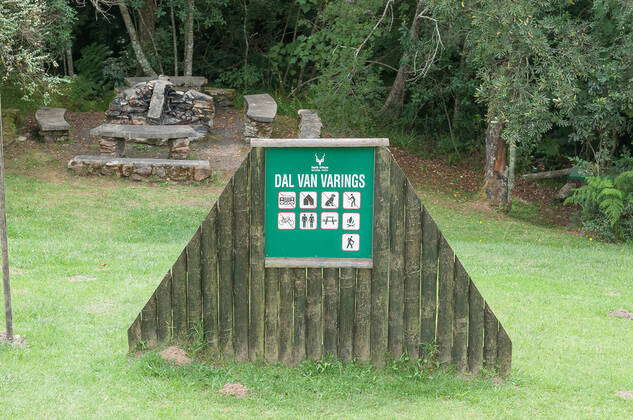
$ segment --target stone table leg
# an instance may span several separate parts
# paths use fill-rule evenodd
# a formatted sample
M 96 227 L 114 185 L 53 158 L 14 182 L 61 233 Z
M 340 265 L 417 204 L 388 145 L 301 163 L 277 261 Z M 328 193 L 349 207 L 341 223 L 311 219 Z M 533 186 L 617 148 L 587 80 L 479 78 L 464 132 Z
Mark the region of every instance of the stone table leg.
M 120 139 L 114 138 L 105 137 L 99 141 L 100 147 L 100 154 L 109 156 L 118 157 L 123 157 L 125 154 L 125 141 Z
M 189 148 L 190 140 L 186 138 L 184 139 L 174 139 L 170 140 L 170 148 L 169 159 L 187 159 L 189 152 Z

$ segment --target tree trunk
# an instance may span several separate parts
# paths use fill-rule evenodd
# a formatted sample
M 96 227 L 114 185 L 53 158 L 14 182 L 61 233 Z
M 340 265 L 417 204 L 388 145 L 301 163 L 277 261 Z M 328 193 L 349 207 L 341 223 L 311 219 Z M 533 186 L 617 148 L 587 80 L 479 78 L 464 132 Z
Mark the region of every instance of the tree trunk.
M 178 45 L 176 28 L 175 21 L 173 4 L 170 8 L 170 15 L 172 30 L 173 53 L 174 55 L 174 76 L 178 76 Z
M 1 95 L 0 97 L 0 237 L 2 256 L 3 286 L 4 294 L 5 317 L 6 329 L 5 333 L 7 341 L 13 341 L 13 331 L 12 308 L 10 282 L 9 260 L 6 216 L 5 199 L 4 166 L 3 148 L 4 144 L 2 118 L 2 112 Z
M 141 8 L 137 9 L 139 18 L 139 38 L 142 48 L 146 50 L 150 48 L 153 49 L 154 55 L 158 64 L 161 74 L 164 74 L 161 57 L 154 36 L 157 22 L 156 11 L 157 6 L 154 0 L 145 0 Z
M 74 67 L 74 63 L 73 61 L 72 50 L 70 46 L 66 49 L 65 53 L 66 55 L 67 68 L 67 72 L 68 76 L 75 76 Z
M 152 77 L 157 77 L 157 73 L 152 68 L 144 53 L 136 32 L 136 30 L 132 22 L 125 0 L 119 0 L 118 5 L 132 45 L 137 61 L 145 75 Z
M 483 187 L 486 197 L 492 206 L 504 206 L 508 205 L 508 171 L 506 155 L 507 155 L 507 145 L 501 136 L 504 124 L 492 118 L 488 123 L 486 134 L 486 159 L 484 183 Z
M 187 18 L 185 28 L 185 44 L 184 67 L 184 76 L 192 76 L 192 71 L 193 49 L 194 43 L 193 32 L 194 10 L 195 7 L 194 0 L 187 0 Z
M 397 74 L 388 96 L 382 108 L 381 112 L 390 114 L 393 116 L 397 116 L 401 113 L 403 106 L 406 87 L 406 82 L 410 72 L 410 67 L 409 63 L 411 58 L 410 52 L 405 51 L 401 57 L 400 64 Z M 409 39 L 411 44 L 414 44 L 418 39 L 420 15 L 422 13 L 424 0 L 418 0 L 409 32 Z

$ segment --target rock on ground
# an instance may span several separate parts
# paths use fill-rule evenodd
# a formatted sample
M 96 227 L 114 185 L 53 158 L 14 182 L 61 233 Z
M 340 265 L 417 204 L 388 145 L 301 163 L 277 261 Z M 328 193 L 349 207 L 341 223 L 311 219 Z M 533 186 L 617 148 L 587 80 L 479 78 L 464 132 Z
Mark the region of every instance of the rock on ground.
M 625 309 L 619 309 L 608 313 L 610 314 L 609 315 L 609 316 L 628 319 L 633 321 L 633 313 Z
M 633 391 L 618 390 L 616 393 L 616 395 L 624 399 L 633 399 Z

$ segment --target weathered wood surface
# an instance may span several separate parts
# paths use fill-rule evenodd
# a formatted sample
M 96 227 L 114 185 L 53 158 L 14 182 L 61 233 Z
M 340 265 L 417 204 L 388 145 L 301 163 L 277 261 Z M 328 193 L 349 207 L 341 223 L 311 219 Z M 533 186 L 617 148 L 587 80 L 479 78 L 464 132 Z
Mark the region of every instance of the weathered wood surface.
M 342 138 L 338 139 L 330 138 L 302 139 L 269 139 L 255 138 L 251 140 L 251 145 L 253 148 L 262 147 L 372 147 L 389 146 L 389 140 L 385 138 L 380 138 L 370 139 L 364 138 L 360 139 L 356 138 Z
M 307 359 L 319 359 L 326 356 L 383 366 L 387 361 L 405 354 L 413 361 L 435 355 L 440 363 L 453 366 L 460 372 L 478 373 L 484 366 L 506 376 L 511 373 L 512 343 L 507 333 L 481 295 L 426 209 L 421 205 L 415 191 L 386 149 L 376 149 L 374 268 L 264 268 L 263 195 L 263 150 L 252 152 L 225 188 L 217 202 L 128 330 L 129 349 L 190 340 L 202 334 L 208 350 L 217 357 L 295 364 Z

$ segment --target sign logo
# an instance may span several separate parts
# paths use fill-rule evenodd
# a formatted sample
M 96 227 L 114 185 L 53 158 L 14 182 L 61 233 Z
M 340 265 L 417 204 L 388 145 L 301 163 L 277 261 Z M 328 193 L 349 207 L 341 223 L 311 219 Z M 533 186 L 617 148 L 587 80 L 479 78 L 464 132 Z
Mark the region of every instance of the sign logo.
M 314 154 L 316 165 L 311 166 L 312 173 L 313 172 L 327 172 L 329 171 L 329 167 L 323 165 L 325 161 L 326 157 L 326 154 L 324 153 L 320 156 L 316 153 Z

